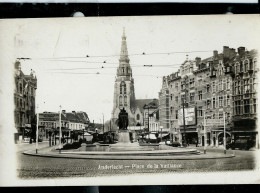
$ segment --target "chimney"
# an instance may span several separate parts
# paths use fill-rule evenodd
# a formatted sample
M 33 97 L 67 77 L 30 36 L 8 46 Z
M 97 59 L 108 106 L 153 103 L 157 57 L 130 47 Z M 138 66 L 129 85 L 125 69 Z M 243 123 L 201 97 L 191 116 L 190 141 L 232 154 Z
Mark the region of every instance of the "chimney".
M 66 110 L 62 110 L 62 113 L 65 114 L 66 112 Z
M 235 57 L 236 56 L 236 52 L 234 48 L 230 48 L 230 52 L 229 57 L 231 59 Z
M 215 50 L 213 52 L 213 58 L 214 60 L 218 58 L 218 52 L 219 51 Z
M 201 58 L 200 57 L 196 57 L 195 59 L 196 63 L 197 64 L 201 63 Z
M 239 56 L 243 56 L 245 53 L 245 47 L 240 47 L 239 46 L 238 51 Z
M 71 112 L 74 114 L 77 112 L 73 111 Z
M 228 46 L 223 46 L 223 57 L 225 58 L 229 58 L 229 51 L 230 51 Z

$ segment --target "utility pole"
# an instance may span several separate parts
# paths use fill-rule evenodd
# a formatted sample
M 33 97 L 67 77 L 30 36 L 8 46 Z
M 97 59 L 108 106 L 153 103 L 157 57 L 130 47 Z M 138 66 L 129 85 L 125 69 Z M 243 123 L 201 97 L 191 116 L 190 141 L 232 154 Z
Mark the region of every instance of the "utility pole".
M 183 132 L 184 142 L 184 146 L 186 146 L 186 137 L 185 124 L 185 113 L 184 104 L 185 106 L 184 101 L 184 97 L 183 100 L 183 104 L 182 102 L 183 110 Z
M 224 114 L 224 154 L 226 154 L 226 130 L 225 123 L 225 119 L 226 111 Z
M 103 118 L 103 135 L 104 133 L 104 114 L 102 112 Z
M 204 154 L 206 154 L 206 140 L 207 142 L 206 137 L 206 123 L 205 114 L 205 110 L 204 113 Z
M 36 121 L 36 155 L 38 152 L 38 134 L 39 136 L 38 131 L 39 117 L 38 105 L 37 104 L 37 108 Z

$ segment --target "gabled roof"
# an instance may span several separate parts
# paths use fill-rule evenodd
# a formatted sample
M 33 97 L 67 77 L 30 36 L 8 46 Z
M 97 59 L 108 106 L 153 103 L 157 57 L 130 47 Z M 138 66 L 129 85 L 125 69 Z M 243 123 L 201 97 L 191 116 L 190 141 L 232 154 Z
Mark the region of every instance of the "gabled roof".
M 136 99 L 133 106 L 135 111 L 138 107 L 140 111 L 143 112 L 143 109 L 145 105 L 148 105 L 152 108 L 157 108 L 158 106 L 158 99 Z

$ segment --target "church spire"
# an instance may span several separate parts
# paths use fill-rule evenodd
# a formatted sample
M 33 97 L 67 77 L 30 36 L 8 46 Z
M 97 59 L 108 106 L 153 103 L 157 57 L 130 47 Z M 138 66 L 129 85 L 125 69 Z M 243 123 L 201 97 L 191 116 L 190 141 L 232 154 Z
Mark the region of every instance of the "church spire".
M 126 41 L 125 28 L 123 28 L 123 33 L 122 37 L 121 50 L 119 62 L 119 66 L 117 70 L 117 76 L 128 76 L 132 77 L 132 70 L 129 63 L 130 60 L 128 56 L 127 44 Z
M 123 28 L 123 32 L 122 39 L 121 47 L 120 60 L 119 59 L 120 63 L 123 62 L 129 63 L 128 53 L 126 40 L 125 29 L 126 28 Z

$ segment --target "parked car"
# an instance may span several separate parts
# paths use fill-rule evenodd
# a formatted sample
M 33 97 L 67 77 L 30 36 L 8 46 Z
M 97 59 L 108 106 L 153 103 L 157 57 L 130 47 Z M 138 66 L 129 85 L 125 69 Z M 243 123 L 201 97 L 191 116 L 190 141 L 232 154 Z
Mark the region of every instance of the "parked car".
M 241 150 L 241 149 L 248 150 L 253 147 L 254 147 L 254 141 L 250 138 L 242 138 L 235 140 L 235 142 L 233 142 L 227 143 L 226 149 L 227 147 L 227 149 L 231 148 L 233 150 L 237 148 Z
M 179 142 L 175 141 L 172 142 L 168 140 L 169 141 L 165 141 L 165 144 L 173 147 L 180 147 L 181 145 Z

